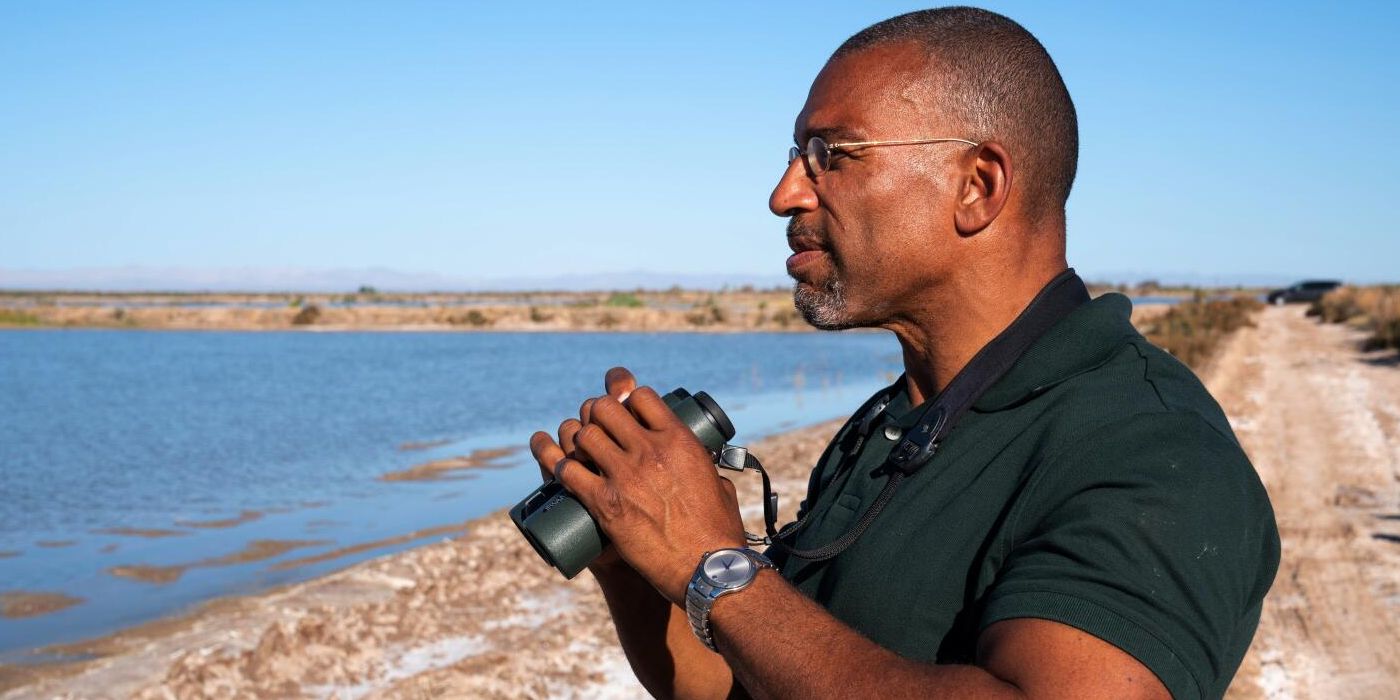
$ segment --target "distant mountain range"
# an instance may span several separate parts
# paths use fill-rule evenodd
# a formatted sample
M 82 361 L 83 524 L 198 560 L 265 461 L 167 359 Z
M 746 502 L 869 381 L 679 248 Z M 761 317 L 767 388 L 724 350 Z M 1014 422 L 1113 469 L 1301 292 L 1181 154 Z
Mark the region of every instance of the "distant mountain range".
M 382 267 L 347 269 L 275 268 L 206 268 L 127 266 L 45 270 L 0 268 L 0 290 L 226 292 L 278 292 L 349 293 L 366 285 L 385 292 L 470 291 L 584 291 L 646 289 L 661 290 L 676 286 L 689 289 L 716 289 L 749 285 L 759 288 L 786 287 L 792 283 L 786 276 L 709 273 L 674 273 L 639 271 L 580 273 L 555 276 L 484 278 L 456 277 L 437 273 L 409 272 Z M 1284 274 L 1232 274 L 1124 272 L 1079 271 L 1090 282 L 1134 284 L 1151 279 L 1163 285 L 1276 287 L 1297 282 L 1297 276 Z

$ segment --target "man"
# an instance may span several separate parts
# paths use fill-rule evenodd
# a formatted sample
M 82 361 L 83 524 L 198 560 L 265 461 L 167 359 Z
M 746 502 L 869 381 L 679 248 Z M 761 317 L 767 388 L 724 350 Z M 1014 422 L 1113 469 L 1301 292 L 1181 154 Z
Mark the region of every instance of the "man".
M 904 350 L 905 376 L 854 414 L 814 469 L 800 529 L 769 551 L 779 570 L 747 550 L 733 487 L 716 473 L 711 457 L 652 391 L 621 368 L 608 372 L 605 395 L 591 400 L 553 437 L 533 435 L 532 452 L 592 513 L 616 547 L 593 564 L 632 667 L 648 690 L 659 696 L 860 697 L 1212 697 L 1222 695 L 1249 645 L 1278 562 L 1278 537 L 1266 495 L 1218 407 L 1191 373 L 1132 330 L 1127 300 L 1115 294 L 1079 304 L 1057 318 L 959 418 L 933 458 L 884 496 L 894 474 L 891 452 L 962 372 L 1045 292 L 1079 281 L 1066 271 L 1064 207 L 1077 165 L 1077 129 L 1073 105 L 1051 58 L 1030 34 L 1006 17 L 967 7 L 906 14 L 871 26 L 840 47 L 817 77 L 796 123 L 794 157 L 770 198 L 772 212 L 788 217 L 796 306 L 818 328 L 882 327 L 893 331 Z M 867 524 L 835 557 L 788 555 L 837 542 Z

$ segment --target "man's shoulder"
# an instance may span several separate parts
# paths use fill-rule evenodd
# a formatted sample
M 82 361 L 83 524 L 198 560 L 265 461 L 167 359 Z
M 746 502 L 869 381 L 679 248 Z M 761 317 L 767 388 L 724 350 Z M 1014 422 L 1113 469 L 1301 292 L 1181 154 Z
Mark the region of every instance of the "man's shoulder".
M 1030 468 L 1039 494 L 1072 492 L 1102 482 L 1134 481 L 1139 488 L 1185 490 L 1208 502 L 1217 496 L 1233 500 L 1245 491 L 1253 496 L 1248 501 L 1268 507 L 1260 478 L 1237 439 L 1225 414 L 1198 377 L 1174 357 L 1135 334 L 1126 338 L 1110 360 L 1094 370 L 1063 383 L 1049 399 L 1055 406 L 1042 412 L 1044 448 Z
M 1173 436 L 1180 437 L 1182 429 L 1203 427 L 1216 434 L 1214 438 L 1198 443 L 1204 446 L 1240 451 L 1227 416 L 1198 377 L 1180 361 L 1134 332 L 1123 336 L 1118 346 L 1098 365 L 1064 381 L 1043 397 L 1048 402 L 1042 415 L 1046 420 L 1059 425 L 1067 442 L 1075 443 L 1108 437 L 1116 432 L 1135 433 L 1141 438 L 1154 434 L 1170 443 Z M 1159 444 L 1157 440 L 1148 440 L 1144 446 Z
M 1017 361 L 1010 371 L 974 404 L 974 409 L 984 413 L 1011 412 L 997 424 L 1014 424 L 1029 419 L 1046 429 L 1047 447 L 1060 440 L 1073 440 L 1130 416 L 1149 415 L 1168 421 L 1192 415 L 1233 443 L 1229 422 L 1214 399 L 1189 368 L 1145 339 L 1131 323 L 1132 302 L 1119 294 L 1108 294 L 1085 303 L 1051 329 Z

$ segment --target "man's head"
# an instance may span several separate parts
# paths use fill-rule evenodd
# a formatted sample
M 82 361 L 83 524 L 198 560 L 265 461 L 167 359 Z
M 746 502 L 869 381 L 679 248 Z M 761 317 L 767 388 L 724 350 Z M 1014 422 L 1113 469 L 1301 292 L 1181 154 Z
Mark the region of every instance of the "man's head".
M 813 175 L 799 157 L 788 169 L 769 201 L 774 213 L 790 217 L 789 238 L 795 251 L 815 250 L 790 259 L 789 271 L 798 281 L 795 294 L 798 307 L 815 326 L 829 328 L 882 324 L 907 310 L 900 307 L 972 268 L 989 273 L 1026 259 L 1063 260 L 1064 206 L 1074 177 L 1077 158 L 1077 125 L 1073 104 L 1052 60 L 1038 41 L 1018 24 L 995 13 L 971 8 L 944 8 L 900 15 L 865 29 L 839 47 L 815 81 L 795 126 L 795 141 L 804 151 L 813 135 L 830 144 L 957 137 L 980 145 L 950 142 L 834 150 L 829 171 Z

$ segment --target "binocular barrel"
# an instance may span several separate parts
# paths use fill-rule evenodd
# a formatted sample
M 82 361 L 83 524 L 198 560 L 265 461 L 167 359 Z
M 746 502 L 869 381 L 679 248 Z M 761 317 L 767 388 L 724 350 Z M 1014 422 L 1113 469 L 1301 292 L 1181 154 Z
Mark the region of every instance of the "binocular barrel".
M 601 554 L 607 540 L 590 514 L 558 481 L 550 480 L 536 489 L 510 510 L 510 517 L 522 534 L 544 560 L 559 570 L 566 578 L 571 579 Z M 662 397 L 666 404 L 711 453 L 717 454 L 735 434 L 734 426 L 719 405 L 704 391 L 692 395 L 683 388 L 678 388 Z

